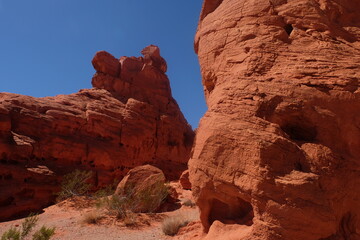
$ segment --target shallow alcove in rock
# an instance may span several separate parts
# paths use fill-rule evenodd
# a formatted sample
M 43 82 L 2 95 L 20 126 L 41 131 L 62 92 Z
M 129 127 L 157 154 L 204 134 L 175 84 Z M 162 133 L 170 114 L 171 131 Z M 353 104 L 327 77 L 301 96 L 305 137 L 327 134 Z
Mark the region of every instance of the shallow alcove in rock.
M 209 223 L 210 225 L 217 220 L 223 223 L 232 224 L 238 224 L 250 226 L 253 224 L 252 220 L 254 216 L 253 209 L 251 204 L 239 198 L 235 198 L 231 203 L 226 203 L 214 198 L 210 204 Z

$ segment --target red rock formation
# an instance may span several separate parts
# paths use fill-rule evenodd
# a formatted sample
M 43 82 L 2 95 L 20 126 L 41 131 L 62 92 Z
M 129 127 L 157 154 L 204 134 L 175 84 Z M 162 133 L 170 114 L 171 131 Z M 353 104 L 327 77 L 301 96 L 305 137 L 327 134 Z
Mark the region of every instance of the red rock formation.
M 96 70 L 98 72 L 104 73 L 110 75 L 114 77 L 119 77 L 120 71 L 121 66 L 119 60 L 107 52 L 105 51 L 100 51 L 98 52 L 97 52 L 92 61 L 93 66 Z
M 217 230 L 229 229 L 232 239 L 287 240 L 315 240 L 360 239 L 360 137 L 360 93 L 359 88 L 360 70 L 360 5 L 358 1 L 344 0 L 277 0 L 242 0 L 205 0 L 195 41 L 195 48 L 198 53 L 206 98 L 209 109 L 203 118 L 197 131 L 196 141 L 189 167 L 193 193 L 201 212 L 201 220 L 205 230 L 212 234 L 210 239 L 230 239 L 223 236 L 216 238 Z
M 94 88 L 82 90 L 75 94 L 38 98 L 8 93 L 0 93 L 0 221 L 24 212 L 39 210 L 52 202 L 59 185 L 59 177 L 76 168 L 94 171 L 94 181 L 99 187 L 111 183 L 116 179 L 120 179 L 133 167 L 149 163 L 163 170 L 168 179 L 177 179 L 186 167 L 192 145 L 194 134 L 180 111 L 176 101 L 172 98 L 168 79 L 164 72 L 164 60 L 160 57 L 158 47 L 152 46 L 149 54 L 144 50 L 145 58 L 121 57 L 121 67 L 110 54 L 103 52 L 97 53 L 93 60 L 93 64 L 97 71 L 92 80 Z M 154 53 L 157 58 L 150 58 Z M 148 62 L 143 59 L 152 59 Z
M 189 170 L 185 170 L 181 175 L 179 179 L 179 181 L 183 189 L 190 190 L 191 190 L 191 184 L 189 180 Z

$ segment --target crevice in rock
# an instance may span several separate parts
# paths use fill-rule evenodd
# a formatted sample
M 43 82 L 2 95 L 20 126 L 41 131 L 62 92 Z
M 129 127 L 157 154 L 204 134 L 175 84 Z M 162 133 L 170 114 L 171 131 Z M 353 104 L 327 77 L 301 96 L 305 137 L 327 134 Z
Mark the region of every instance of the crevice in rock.
M 253 224 L 253 220 L 254 214 L 252 205 L 248 202 L 242 199 L 238 198 L 230 203 L 226 203 L 215 198 L 211 200 L 211 205 L 208 220 L 210 225 L 217 220 L 225 224 L 238 224 L 250 226 Z
M 193 144 L 195 135 L 194 133 L 190 133 L 184 132 L 183 135 L 183 143 L 185 147 L 191 147 Z
M 291 34 L 293 30 L 293 26 L 290 24 L 288 24 L 284 26 L 284 29 L 289 36 L 291 35 L 289 34 Z

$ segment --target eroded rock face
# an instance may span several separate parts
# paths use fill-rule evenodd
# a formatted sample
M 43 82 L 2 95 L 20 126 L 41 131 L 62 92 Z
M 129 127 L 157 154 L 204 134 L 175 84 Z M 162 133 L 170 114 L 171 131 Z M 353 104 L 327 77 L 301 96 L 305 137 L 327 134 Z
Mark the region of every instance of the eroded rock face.
M 54 198 L 53 193 L 59 190 L 59 179 L 64 174 L 79 168 L 93 171 L 95 185 L 102 186 L 113 183 L 114 179 L 120 179 L 133 167 L 146 164 L 151 164 L 163 170 L 168 180 L 177 179 L 186 168 L 193 140 L 194 134 L 171 95 L 169 81 L 161 64 L 147 64 L 144 58 L 122 57 L 117 65 L 114 57 L 105 52 L 98 52 L 92 61 L 97 71 L 93 79 L 93 89 L 85 89 L 73 94 L 52 97 L 38 98 L 8 93 L 0 93 L 0 221 L 22 213 L 38 210 L 52 202 Z
M 360 5 L 358 1 L 342 0 L 261 1 L 249 0 L 229 0 L 217 1 L 205 0 L 195 41 L 195 48 L 198 54 L 202 72 L 204 89 L 209 110 L 202 119 L 197 133 L 195 145 L 189 165 L 193 193 L 201 212 L 201 220 L 204 227 L 216 240 L 216 229 L 228 229 L 240 239 L 308 240 L 360 239 L 360 125 L 360 93 L 359 89 L 360 67 Z

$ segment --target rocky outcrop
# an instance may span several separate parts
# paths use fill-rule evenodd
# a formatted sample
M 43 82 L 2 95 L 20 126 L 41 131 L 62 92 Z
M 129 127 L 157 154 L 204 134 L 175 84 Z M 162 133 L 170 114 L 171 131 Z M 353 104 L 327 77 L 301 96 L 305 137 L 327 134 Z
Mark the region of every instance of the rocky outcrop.
M 52 202 L 54 198 L 53 193 L 58 189 L 60 176 L 77 168 L 91 170 L 94 174 L 93 181 L 98 187 L 113 183 L 114 179 L 120 179 L 133 167 L 145 164 L 151 164 L 163 170 L 168 180 L 178 179 L 181 173 L 185 170 L 192 145 L 194 134 L 171 95 L 169 81 L 165 73 L 166 62 L 160 57 L 159 50 L 155 45 L 143 49 L 144 57 L 122 57 L 119 61 L 107 52 L 99 52 L 94 56 L 93 65 L 97 71 L 92 80 L 94 88 L 81 90 L 77 93 L 52 97 L 38 98 L 8 93 L 0 93 L 0 221 L 22 213 L 38 210 Z
M 217 228 L 222 239 L 226 239 L 221 232 L 228 228 L 228 239 L 289 240 L 311 240 L 360 239 L 360 125 L 360 93 L 359 86 L 360 72 L 360 6 L 357 1 L 343 0 L 303 0 L 299 1 L 251 0 L 205 0 L 195 41 L 195 48 L 199 57 L 206 99 L 209 109 L 201 121 L 197 133 L 195 145 L 189 165 L 193 194 L 201 211 L 201 220 L 205 231 L 216 239 Z

